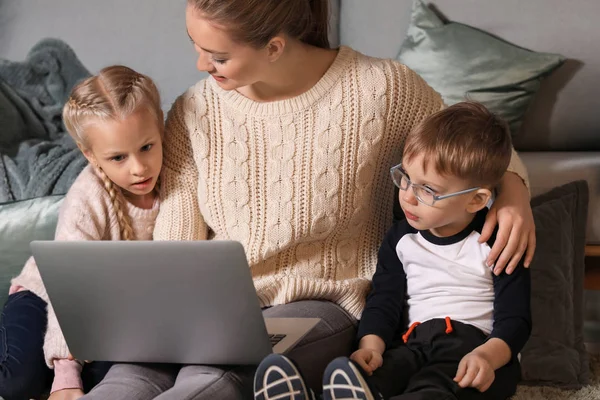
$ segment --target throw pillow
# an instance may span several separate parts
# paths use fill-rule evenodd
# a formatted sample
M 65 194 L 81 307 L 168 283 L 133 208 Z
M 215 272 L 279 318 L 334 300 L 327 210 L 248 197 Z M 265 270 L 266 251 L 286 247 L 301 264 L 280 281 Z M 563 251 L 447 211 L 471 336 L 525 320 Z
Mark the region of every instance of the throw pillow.
M 31 254 L 29 246 L 32 240 L 50 240 L 54 238 L 59 209 L 64 196 L 58 195 L 0 204 L 0 308 L 4 305 L 7 298 L 11 279 L 20 273 L 26 261 Z
M 511 44 L 478 29 L 455 22 L 445 23 L 420 0 L 415 0 L 407 36 L 398 55 L 398 60 L 415 71 L 434 89 L 440 93 L 448 106 L 467 99 L 482 103 L 493 112 L 507 120 L 514 138 L 517 133 L 528 105 L 539 88 L 541 80 L 562 64 L 564 59 L 561 55 L 533 52 Z
M 586 181 L 576 181 L 553 189 L 547 193 L 536 197 L 531 201 L 536 227 L 537 246 L 535 256 L 531 266 L 531 280 L 532 288 L 531 305 L 533 324 L 532 334 L 522 353 L 522 376 L 525 384 L 557 386 L 566 389 L 579 388 L 589 382 L 590 376 L 588 357 L 584 344 L 583 333 L 583 296 L 585 239 L 588 202 L 588 189 Z

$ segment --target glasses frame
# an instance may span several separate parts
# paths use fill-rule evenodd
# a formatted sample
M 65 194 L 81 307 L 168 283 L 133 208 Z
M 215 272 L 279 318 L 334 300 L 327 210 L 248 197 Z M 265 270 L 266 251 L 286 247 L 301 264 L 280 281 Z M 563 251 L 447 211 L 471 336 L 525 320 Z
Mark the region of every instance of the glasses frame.
M 402 163 L 390 168 L 390 174 L 395 185 L 400 190 L 405 191 L 412 187 L 416 199 L 423 204 L 429 206 L 433 206 L 438 201 L 449 198 L 469 193 L 480 189 L 480 187 L 475 187 L 448 194 L 440 195 L 436 194 L 433 190 L 425 186 L 412 182 L 406 172 L 402 167 Z M 417 194 L 420 189 L 432 195 L 433 201 L 430 203 L 426 202 Z M 399 172 L 401 176 L 400 182 L 396 182 L 395 175 L 395 171 Z M 405 188 L 402 187 L 402 178 L 406 179 L 407 184 Z M 416 191 L 415 188 L 419 189 Z

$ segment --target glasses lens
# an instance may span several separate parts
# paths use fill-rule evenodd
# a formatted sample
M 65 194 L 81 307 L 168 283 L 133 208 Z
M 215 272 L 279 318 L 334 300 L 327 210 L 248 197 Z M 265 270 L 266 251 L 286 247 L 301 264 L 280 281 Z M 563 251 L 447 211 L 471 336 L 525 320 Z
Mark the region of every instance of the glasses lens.
M 406 176 L 404 175 L 400 169 L 396 167 L 391 170 L 391 173 L 392 179 L 395 185 L 399 188 L 403 190 L 406 190 L 408 183 Z
M 423 187 L 413 185 L 413 188 L 415 192 L 415 196 L 424 204 L 429 205 L 433 205 L 435 201 L 434 194 L 430 191 Z

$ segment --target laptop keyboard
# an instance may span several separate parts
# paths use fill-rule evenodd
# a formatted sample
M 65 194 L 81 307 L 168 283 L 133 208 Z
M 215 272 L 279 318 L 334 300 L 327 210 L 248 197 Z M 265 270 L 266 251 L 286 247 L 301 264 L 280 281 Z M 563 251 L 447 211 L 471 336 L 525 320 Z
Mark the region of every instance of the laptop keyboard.
M 286 337 L 286 335 L 284 334 L 269 334 L 269 337 L 271 344 L 273 347 Z

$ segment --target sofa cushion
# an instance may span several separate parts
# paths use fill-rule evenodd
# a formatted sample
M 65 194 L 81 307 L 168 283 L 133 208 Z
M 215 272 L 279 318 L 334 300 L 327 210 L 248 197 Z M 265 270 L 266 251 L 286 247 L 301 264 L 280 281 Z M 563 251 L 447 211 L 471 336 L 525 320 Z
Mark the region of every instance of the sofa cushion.
M 11 279 L 19 274 L 24 264 L 31 254 L 29 246 L 32 240 L 50 240 L 54 238 L 59 209 L 63 199 L 63 195 L 43 197 L 8 203 L 0 204 L 0 308 L 7 299 Z
M 428 7 L 420 0 L 415 0 L 408 33 L 398 56 L 399 60 L 422 76 L 433 88 L 441 94 L 446 104 L 450 105 L 466 100 L 478 101 L 508 121 L 514 138 L 519 129 L 524 115 L 543 78 L 563 63 L 563 57 L 559 55 L 533 52 L 513 45 L 472 27 L 455 22 L 445 23 Z
M 537 196 L 531 201 L 536 227 L 537 246 L 535 256 L 531 266 L 531 283 L 532 287 L 531 304 L 533 327 L 531 337 L 522 352 L 522 372 L 525 383 L 557 386 L 564 388 L 578 388 L 588 383 L 590 378 L 588 358 L 583 339 L 583 294 L 585 227 L 587 218 L 588 190 L 586 181 L 577 181 L 553 189 L 547 193 Z

